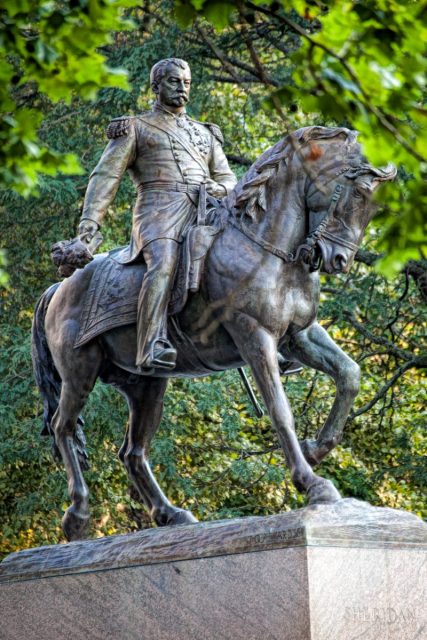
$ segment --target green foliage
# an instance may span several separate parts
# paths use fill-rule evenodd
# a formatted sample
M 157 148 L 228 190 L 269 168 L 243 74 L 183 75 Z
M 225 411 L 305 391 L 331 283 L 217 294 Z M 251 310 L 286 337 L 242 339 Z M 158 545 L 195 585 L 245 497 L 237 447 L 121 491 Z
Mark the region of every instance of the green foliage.
M 292 71 L 287 81 L 269 92 L 271 96 L 264 103 L 266 108 L 277 108 L 291 104 L 299 105 L 304 113 L 316 113 L 357 130 L 369 161 L 378 166 L 394 161 L 405 179 L 387 187 L 387 193 L 379 196 L 389 204 L 381 219 L 382 236 L 381 245 L 388 255 L 376 265 L 386 276 L 396 274 L 409 259 L 416 259 L 427 253 L 427 172 L 427 148 L 425 95 L 427 30 L 425 20 L 426 2 L 398 2 L 394 0 L 354 1 L 331 0 L 323 3 L 308 3 L 302 0 L 282 0 L 283 11 L 279 9 L 279 3 L 272 0 L 241 3 L 237 1 L 224 3 L 213 0 L 175 0 L 175 9 L 182 24 L 190 25 L 191 21 L 201 16 L 222 31 L 229 22 L 235 29 L 236 11 L 249 23 L 256 23 L 256 15 L 270 17 L 270 24 L 280 23 L 300 38 L 300 46 L 290 56 Z M 258 62 L 265 63 L 261 55 Z
M 271 51 L 287 51 L 289 57 L 276 66 L 271 84 L 268 80 L 270 73 L 260 76 L 264 94 L 263 109 L 275 108 L 284 116 L 288 105 L 299 106 L 303 113 L 317 114 L 322 119 L 346 124 L 358 130 L 367 156 L 372 163 L 380 165 L 392 160 L 400 167 L 401 181 L 387 187 L 387 206 L 381 218 L 381 244 L 388 256 L 375 267 L 389 275 L 397 273 L 408 259 L 417 259 L 427 251 L 426 184 L 426 139 L 425 80 L 426 74 L 424 2 L 369 1 L 356 2 L 331 0 L 322 4 L 293 0 L 280 3 L 270 0 L 251 2 L 226 2 L 215 0 L 174 0 L 174 11 L 181 29 L 176 28 L 166 46 L 174 55 L 187 34 L 186 29 L 195 21 L 199 28 L 201 17 L 213 25 L 226 47 L 236 49 L 235 25 L 237 21 L 261 27 L 256 40 L 265 38 L 270 51 L 264 46 L 260 55 L 253 48 L 250 58 L 258 67 L 267 69 Z M 75 155 L 57 152 L 53 146 L 39 144 L 38 132 L 42 115 L 47 108 L 46 99 L 70 101 L 75 93 L 85 99 L 93 99 L 100 87 L 127 87 L 124 68 L 115 65 L 114 71 L 106 65 L 105 58 L 114 30 L 132 27 L 132 22 L 124 18 L 123 10 L 138 6 L 136 0 L 69 3 L 32 2 L 24 1 L 16 3 L 0 3 L 3 19 L 0 29 L 0 76 L 3 80 L 0 92 L 0 135 L 3 184 L 27 195 L 35 189 L 40 173 L 77 173 L 80 169 Z M 158 1 L 142 20 L 150 20 L 151 14 L 171 15 L 171 4 Z M 262 19 L 280 30 L 278 36 L 262 29 Z M 119 61 L 129 69 L 130 59 Z
M 61 154 L 50 148 L 39 143 L 38 131 L 49 100 L 55 102 L 60 100 L 69 103 L 75 94 L 87 100 L 94 99 L 100 88 L 111 86 L 127 88 L 126 72 L 119 68 L 111 69 L 106 64 L 106 57 L 97 49 L 112 42 L 111 31 L 132 27 L 131 23 L 123 18 L 123 9 L 137 4 L 136 0 L 94 0 L 71 3 L 21 0 L 15 3 L 0 1 L 0 76 L 1 80 L 0 97 L 0 162 L 3 168 L 0 187 L 12 188 L 24 195 L 28 195 L 35 190 L 40 173 L 53 175 L 59 171 L 70 174 L 78 173 L 80 168 L 76 157 L 71 154 Z
M 292 86 L 294 70 L 287 56 L 298 55 L 299 39 L 289 28 L 268 29 L 289 53 L 279 56 L 273 46 L 263 46 L 262 57 L 268 71 L 280 86 L 266 88 L 262 83 L 222 82 L 222 69 L 210 63 L 208 46 L 197 40 L 195 30 L 185 31 L 170 20 L 170 2 L 156 2 L 153 11 L 161 20 L 141 9 L 132 15 L 139 28 L 118 33 L 113 46 L 103 49 L 109 66 L 127 69 L 130 91 L 108 86 L 89 102 L 73 94 L 70 101 L 43 102 L 43 120 L 38 127 L 38 145 L 61 157 L 67 153 L 79 157 L 84 174 L 38 175 L 38 195 L 25 199 L 12 190 L 0 192 L 2 243 L 7 250 L 9 287 L 0 289 L 0 532 L 0 553 L 64 540 L 59 523 L 69 502 L 64 468 L 51 460 L 49 438 L 40 438 L 42 405 L 31 372 L 29 336 L 33 308 L 38 297 L 57 278 L 49 257 L 50 244 L 75 235 L 88 177 L 106 144 L 105 129 L 111 118 L 149 108 L 152 100 L 148 85 L 149 69 L 159 57 L 177 55 L 190 61 L 194 82 L 190 114 L 198 119 L 219 123 L 225 135 L 227 156 L 252 160 L 277 141 L 287 127 L 293 129 L 310 124 L 334 124 L 327 111 L 310 113 L 291 96 L 281 103 L 285 121 L 278 112 L 265 107 L 266 93 Z M 420 357 L 426 338 L 426 313 L 422 295 L 422 281 L 404 273 L 389 282 L 363 263 L 357 263 L 349 275 L 323 280 L 321 319 L 339 345 L 362 366 L 362 388 L 342 442 L 323 462 L 318 473 L 333 480 L 344 495 L 404 509 L 426 516 L 426 374 L 419 366 L 410 366 L 394 383 L 386 387 L 397 370 Z M 152 445 L 151 463 L 164 491 L 175 504 L 190 508 L 202 519 L 274 513 L 304 504 L 292 485 L 268 417 L 256 419 L 235 371 L 210 378 L 171 382 L 161 428 Z M 112 389 L 98 383 L 84 411 L 91 468 L 86 474 L 91 494 L 93 536 L 121 533 L 149 525 L 149 518 L 129 488 L 128 480 L 117 455 L 127 423 L 127 410 L 121 397 Z M 335 391 L 328 377 L 306 371 L 283 382 L 294 411 L 299 438 L 314 437 L 324 422 Z M 105 249 L 128 242 L 134 191 L 128 179 L 124 181 L 103 227 Z M 410 186 L 402 192 L 395 187 L 378 193 L 388 205 L 367 237 L 365 249 L 379 251 L 379 232 L 394 214 L 396 223 L 408 197 L 413 197 L 413 217 L 419 215 L 418 197 Z M 245 45 L 228 27 L 207 33 L 217 46 L 248 66 L 252 61 Z M 412 165 L 400 176 L 405 185 L 415 174 Z M 402 252 L 407 241 L 397 234 L 394 241 Z M 345 88 L 337 103 L 350 99 Z M 234 165 L 240 175 L 246 165 Z M 385 159 L 393 159 L 392 146 Z M 395 205 L 396 192 L 403 201 Z M 414 247 L 418 242 L 414 223 Z M 311 20 L 301 21 L 308 29 Z
M 6 256 L 4 251 L 0 250 L 0 289 L 3 287 L 7 286 L 8 280 L 8 276 L 4 268 L 7 264 L 7 261 Z

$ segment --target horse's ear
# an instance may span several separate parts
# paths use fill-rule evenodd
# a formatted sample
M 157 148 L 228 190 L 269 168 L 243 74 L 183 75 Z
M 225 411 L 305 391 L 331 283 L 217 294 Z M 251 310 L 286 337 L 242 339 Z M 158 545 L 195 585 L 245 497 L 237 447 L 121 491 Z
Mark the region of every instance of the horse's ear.
M 386 167 L 382 168 L 378 168 L 370 167 L 369 170 L 358 178 L 357 177 L 357 182 L 364 188 L 370 191 L 370 192 L 374 192 L 379 185 L 383 182 L 392 180 L 396 177 L 397 171 L 396 167 L 393 164 L 389 163 Z

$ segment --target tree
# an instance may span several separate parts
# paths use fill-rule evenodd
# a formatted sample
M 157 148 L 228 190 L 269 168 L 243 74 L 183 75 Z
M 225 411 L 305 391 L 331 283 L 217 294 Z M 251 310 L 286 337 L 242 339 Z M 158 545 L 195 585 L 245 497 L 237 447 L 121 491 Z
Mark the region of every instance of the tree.
M 39 141 L 38 131 L 50 101 L 56 102 L 60 100 L 69 104 L 74 94 L 88 100 L 94 99 L 99 89 L 108 86 L 128 87 L 124 69 L 111 69 L 106 64 L 106 57 L 97 49 L 111 42 L 111 31 L 132 27 L 131 23 L 123 18 L 123 9 L 137 4 L 136 0 L 101 0 L 74 2 L 55 2 L 22 0 L 14 3 L 0 1 L 0 75 L 2 82 L 0 92 L 0 161 L 3 168 L 0 184 L 0 188 L 11 188 L 24 195 L 35 192 L 40 174 L 52 175 L 58 172 L 75 174 L 80 170 L 76 155 L 59 153 Z
M 102 48 L 109 65 L 127 69 L 130 91 L 108 86 L 89 101 L 73 96 L 70 102 L 44 103 L 38 143 L 59 154 L 72 153 L 78 157 L 85 173 L 38 176 L 38 196 L 23 197 L 10 189 L 0 194 L 2 241 L 8 252 L 9 289 L 0 292 L 0 422 L 3 431 L 0 446 L 0 552 L 61 541 L 60 518 L 68 502 L 64 469 L 51 460 L 49 440 L 39 438 L 41 402 L 32 379 L 29 346 L 30 321 L 37 296 L 57 278 L 48 254 L 52 242 L 75 235 L 87 179 L 106 143 L 105 129 L 110 119 L 125 113 L 137 113 L 150 106 L 148 78 L 151 65 L 161 56 L 177 55 L 189 60 L 195 78 L 190 113 L 198 119 L 219 123 L 226 137 L 225 151 L 240 176 L 258 155 L 278 140 L 285 126 L 291 129 L 310 124 L 352 124 L 323 114 L 306 112 L 297 102 L 283 101 L 278 108 L 265 103 L 266 94 L 292 82 L 293 67 L 289 56 L 297 54 L 301 36 L 275 17 L 258 13 L 253 23 L 238 19 L 216 32 L 205 20 L 185 30 L 172 18 L 170 1 L 146 3 L 132 13 L 135 28 L 116 33 L 111 43 Z M 320 474 L 334 480 L 344 494 L 426 515 L 426 482 L 425 387 L 426 289 L 426 263 L 419 259 L 407 263 L 394 280 L 386 280 L 371 267 L 381 254 L 377 230 L 368 236 L 353 271 L 345 277 L 323 278 L 322 321 L 337 341 L 362 367 L 362 390 L 346 428 L 345 439 L 321 465 Z M 268 418 L 256 419 L 234 371 L 208 380 L 173 382 L 169 388 L 165 417 L 151 454 L 155 472 L 167 494 L 176 503 L 192 509 L 201 519 L 273 513 L 303 504 L 288 480 L 282 456 Z M 128 489 L 126 476 L 116 456 L 124 434 L 127 409 L 113 390 L 99 384 L 85 409 L 86 431 L 92 468 L 86 475 L 92 493 L 93 535 L 120 533 L 149 524 L 147 516 Z M 314 435 L 324 419 L 333 394 L 329 379 L 307 370 L 300 376 L 283 380 L 295 414 L 299 438 Z M 104 227 L 105 249 L 128 242 L 133 194 L 131 183 L 124 180 Z M 245 32 L 246 26 L 271 85 L 262 80 Z M 293 14 L 294 21 L 317 34 L 320 25 L 315 20 Z
M 387 204 L 378 220 L 381 230 L 381 247 L 386 251 L 380 262 L 381 269 L 388 274 L 396 273 L 409 259 L 425 257 L 427 252 L 426 177 L 427 140 L 426 135 L 425 82 L 427 65 L 425 16 L 426 6 L 424 2 L 396 2 L 392 0 L 307 2 L 303 0 L 269 0 L 252 2 L 237 0 L 226 3 L 215 0 L 175 0 L 175 7 L 182 24 L 187 25 L 194 21 L 194 34 L 208 59 L 215 60 L 223 80 L 241 83 L 261 83 L 270 95 L 265 105 L 277 109 L 287 127 L 287 119 L 282 105 L 298 106 L 306 113 L 318 113 L 325 118 L 346 123 L 360 132 L 360 137 L 369 160 L 374 164 L 380 165 L 392 159 L 399 167 L 401 181 L 380 196 Z M 204 18 L 221 32 L 222 40 L 214 46 L 211 28 L 200 18 Z M 249 59 L 242 57 L 240 50 L 228 45 L 237 41 L 246 46 Z M 279 57 L 288 70 L 287 78 L 278 72 Z M 265 55 L 266 45 L 270 53 Z

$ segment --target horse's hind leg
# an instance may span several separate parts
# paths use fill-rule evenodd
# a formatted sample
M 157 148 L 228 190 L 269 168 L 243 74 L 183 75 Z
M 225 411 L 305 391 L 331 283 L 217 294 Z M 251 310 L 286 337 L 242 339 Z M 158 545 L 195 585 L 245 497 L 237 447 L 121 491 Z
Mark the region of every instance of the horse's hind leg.
M 96 342 L 75 351 L 70 344 L 71 340 L 62 339 L 60 347 L 56 349 L 57 360 L 56 365 L 62 381 L 58 406 L 51 423 L 54 432 L 55 442 L 61 454 L 68 480 L 68 490 L 72 503 L 65 513 L 62 522 L 63 531 L 68 540 L 74 540 L 84 538 L 89 524 L 89 492 L 83 476 L 79 455 L 78 440 L 76 440 L 77 420 L 95 383 L 98 373 L 102 358 L 102 354 Z
M 82 473 L 75 438 L 78 417 L 85 403 L 88 393 L 79 388 L 78 384 L 63 382 L 59 404 L 52 421 L 52 426 L 54 430 L 56 444 L 61 454 L 68 478 L 68 491 L 73 504 L 65 512 L 62 522 L 62 527 L 67 540 L 74 540 L 84 538 L 88 527 L 89 519 L 89 492 Z
M 181 524 L 189 524 L 197 522 L 191 512 L 174 507 L 165 496 L 158 484 L 152 472 L 147 458 L 149 446 L 152 438 L 160 425 L 163 409 L 163 399 L 167 384 L 167 378 L 142 378 L 138 384 L 120 385 L 120 392 L 126 397 L 130 412 L 129 423 L 124 444 L 121 449 L 119 454 L 124 463 L 129 476 L 146 506 L 151 516 L 158 526 Z
M 324 425 L 320 431 L 316 440 L 304 440 L 301 444 L 305 457 L 313 467 L 317 464 L 341 441 L 344 427 L 354 401 L 359 389 L 360 368 L 349 356 L 345 354 L 322 327 L 318 323 L 314 323 L 305 330 L 293 335 L 288 347 L 292 356 L 297 358 L 300 362 L 325 373 L 331 376 L 335 382 L 337 391 L 333 405 Z

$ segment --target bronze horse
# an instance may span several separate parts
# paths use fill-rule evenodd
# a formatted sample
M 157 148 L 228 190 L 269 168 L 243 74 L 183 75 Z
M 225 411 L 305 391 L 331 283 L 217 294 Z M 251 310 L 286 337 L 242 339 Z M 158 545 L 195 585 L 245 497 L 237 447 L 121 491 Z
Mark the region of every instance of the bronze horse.
M 43 294 L 36 309 L 33 327 L 33 358 L 37 382 L 44 400 L 46 429 L 54 436 L 54 447 L 60 452 L 67 474 L 71 503 L 61 523 L 67 539 L 83 538 L 89 522 L 88 489 L 81 472 L 85 462 L 84 439 L 79 416 L 97 378 L 115 386 L 128 402 L 130 417 L 125 440 L 119 454 L 134 485 L 157 525 L 189 524 L 196 521 L 191 512 L 173 506 L 161 490 L 151 470 L 147 456 L 150 442 L 159 427 L 168 376 L 202 376 L 226 369 L 249 365 L 279 438 L 295 487 L 307 495 L 310 504 L 340 500 L 340 495 L 332 483 L 318 476 L 313 469 L 339 441 L 359 385 L 359 366 L 343 352 L 316 321 L 319 298 L 319 267 L 328 273 L 348 272 L 370 217 L 370 196 L 379 182 L 393 179 L 396 173 L 394 166 L 376 170 L 364 160 L 354 132 L 344 128 L 306 127 L 286 136 L 257 160 L 212 217 L 219 230 L 206 261 L 200 291 L 191 295 L 177 319 L 185 340 L 178 347 L 177 367 L 173 372 L 157 371 L 143 377 L 134 371 L 136 337 L 134 324 L 109 330 L 80 347 L 74 348 L 81 321 L 82 303 L 101 256 Z M 336 384 L 336 397 L 328 417 L 316 440 L 297 441 L 292 413 L 281 382 L 277 353 L 330 375 Z M 197 365 L 188 366 L 187 343 L 198 356 Z M 199 320 L 202 316 L 210 322 L 209 332 Z

